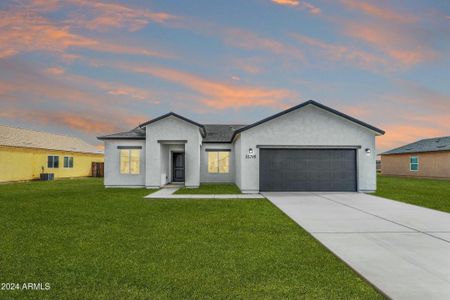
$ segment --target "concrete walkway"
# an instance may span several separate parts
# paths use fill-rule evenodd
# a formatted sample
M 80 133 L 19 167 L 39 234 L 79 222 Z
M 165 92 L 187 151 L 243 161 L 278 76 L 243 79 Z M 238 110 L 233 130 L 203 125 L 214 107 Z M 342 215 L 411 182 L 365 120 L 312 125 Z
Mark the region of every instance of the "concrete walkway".
M 165 187 L 149 195 L 145 196 L 145 198 L 152 199 L 263 199 L 264 197 L 259 194 L 172 194 L 179 189 L 179 187 Z
M 262 193 L 268 199 L 336 255 L 390 298 L 397 299 L 450 299 L 450 214 L 360 193 Z

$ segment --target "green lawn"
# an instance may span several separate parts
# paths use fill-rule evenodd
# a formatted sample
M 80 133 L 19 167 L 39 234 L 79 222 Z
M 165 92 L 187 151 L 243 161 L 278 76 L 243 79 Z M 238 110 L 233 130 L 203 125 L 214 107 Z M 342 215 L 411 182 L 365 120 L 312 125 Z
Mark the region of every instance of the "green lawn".
M 150 200 L 141 198 L 150 191 L 142 189 L 104 189 L 100 179 L 82 179 L 0 185 L 0 282 L 50 282 L 50 291 L 0 291 L 0 298 L 97 299 L 125 299 L 250 298 L 373 299 L 382 298 L 376 291 L 281 212 L 265 200 Z
M 384 176 L 378 175 L 377 190 L 375 195 L 396 200 L 447 212 L 450 212 L 450 180 L 444 180 L 420 179 L 414 178 L 396 177 Z
M 175 194 L 241 194 L 241 192 L 239 188 L 234 184 L 215 184 L 209 183 L 207 184 L 201 184 L 199 188 L 181 188 L 174 193 Z

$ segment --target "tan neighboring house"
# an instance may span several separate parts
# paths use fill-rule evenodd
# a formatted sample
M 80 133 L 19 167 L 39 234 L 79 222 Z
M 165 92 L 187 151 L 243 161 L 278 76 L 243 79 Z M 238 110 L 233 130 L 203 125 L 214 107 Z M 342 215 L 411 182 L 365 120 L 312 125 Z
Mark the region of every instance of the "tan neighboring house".
M 78 138 L 33 130 L 0 125 L 0 182 L 20 181 L 25 180 L 39 179 L 41 173 L 53 174 L 55 179 L 62 178 L 91 176 L 92 162 L 104 162 L 104 157 L 103 152 L 93 146 Z
M 381 174 L 386 175 L 421 177 L 450 179 L 450 136 L 419 140 L 419 141 L 385 152 L 381 154 Z

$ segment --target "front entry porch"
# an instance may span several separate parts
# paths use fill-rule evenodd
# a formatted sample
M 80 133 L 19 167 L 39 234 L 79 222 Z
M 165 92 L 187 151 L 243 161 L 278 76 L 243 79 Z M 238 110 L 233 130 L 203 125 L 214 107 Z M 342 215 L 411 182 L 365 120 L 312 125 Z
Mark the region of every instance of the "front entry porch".
M 165 186 L 168 184 L 177 184 L 178 187 L 184 186 L 186 175 L 186 161 L 185 144 L 173 141 L 160 141 L 160 150 L 161 160 L 160 164 L 161 176 L 161 187 Z
M 171 153 L 172 159 L 171 158 L 172 164 L 172 182 L 175 183 L 184 183 L 185 179 L 185 153 L 183 152 L 173 152 Z

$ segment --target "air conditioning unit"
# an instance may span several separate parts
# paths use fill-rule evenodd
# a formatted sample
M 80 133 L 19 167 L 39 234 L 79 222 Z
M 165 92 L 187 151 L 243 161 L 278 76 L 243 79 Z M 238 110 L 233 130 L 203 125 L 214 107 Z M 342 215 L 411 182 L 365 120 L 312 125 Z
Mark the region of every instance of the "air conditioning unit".
M 54 180 L 54 173 L 41 173 L 40 176 L 40 180 L 43 181 L 47 181 Z

